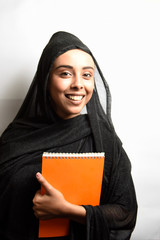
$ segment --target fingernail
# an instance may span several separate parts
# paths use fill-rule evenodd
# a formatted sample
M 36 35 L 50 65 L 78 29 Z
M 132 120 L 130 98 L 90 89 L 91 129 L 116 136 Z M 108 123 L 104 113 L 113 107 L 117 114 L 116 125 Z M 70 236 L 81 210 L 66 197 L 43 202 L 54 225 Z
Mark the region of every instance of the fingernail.
M 36 174 L 37 179 L 38 177 L 39 179 L 41 175 L 38 171 Z

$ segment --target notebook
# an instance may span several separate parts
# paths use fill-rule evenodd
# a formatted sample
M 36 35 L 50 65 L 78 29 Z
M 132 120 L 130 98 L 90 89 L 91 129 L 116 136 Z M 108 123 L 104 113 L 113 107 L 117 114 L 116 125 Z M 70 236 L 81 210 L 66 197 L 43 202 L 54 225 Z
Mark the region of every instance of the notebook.
M 102 182 L 104 162 L 104 153 L 43 153 L 42 160 L 42 174 L 48 182 L 61 192 L 62 192 L 65 199 L 70 202 L 77 205 L 90 205 L 94 206 L 99 205 L 100 199 Z M 69 229 L 69 219 L 52 219 L 45 221 L 39 221 L 39 237 L 55 237 L 64 236 L 68 235 Z M 42 188 L 42 194 L 44 194 L 44 190 Z

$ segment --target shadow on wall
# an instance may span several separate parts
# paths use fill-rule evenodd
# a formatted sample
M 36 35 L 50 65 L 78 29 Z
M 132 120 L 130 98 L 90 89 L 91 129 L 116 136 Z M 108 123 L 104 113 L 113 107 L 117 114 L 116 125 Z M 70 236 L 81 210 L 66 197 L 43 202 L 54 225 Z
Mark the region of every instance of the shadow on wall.
M 13 120 L 21 106 L 24 99 L 27 93 L 28 88 L 29 90 L 30 83 L 29 79 L 32 79 L 31 74 L 33 74 L 26 70 L 28 69 L 24 69 L 20 72 L 16 73 L 16 76 L 13 78 L 11 78 L 11 75 L 7 81 L 10 84 L 8 84 L 4 94 L 2 92 L 2 95 L 0 101 L 0 136 L 2 133 L 11 121 Z

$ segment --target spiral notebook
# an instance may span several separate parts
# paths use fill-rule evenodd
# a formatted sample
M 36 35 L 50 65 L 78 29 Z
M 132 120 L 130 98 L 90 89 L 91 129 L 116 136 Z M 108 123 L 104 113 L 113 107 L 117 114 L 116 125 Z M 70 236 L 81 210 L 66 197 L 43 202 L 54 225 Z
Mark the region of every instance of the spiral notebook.
M 99 205 L 100 199 L 102 182 L 104 162 L 104 153 L 77 153 L 73 154 L 69 153 L 44 153 L 42 157 L 42 174 L 48 182 L 61 192 L 62 192 L 66 200 L 74 204 L 79 205 L 92 205 L 94 206 Z M 55 237 L 64 236 L 68 235 L 69 229 L 69 219 L 52 219 L 45 221 L 39 221 L 39 237 Z M 44 194 L 44 189 L 42 189 L 42 194 Z

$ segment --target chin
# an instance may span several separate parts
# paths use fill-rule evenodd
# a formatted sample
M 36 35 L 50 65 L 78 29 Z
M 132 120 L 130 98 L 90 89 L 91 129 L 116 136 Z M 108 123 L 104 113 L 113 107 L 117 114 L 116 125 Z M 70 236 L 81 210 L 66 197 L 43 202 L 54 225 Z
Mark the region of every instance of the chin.
M 68 119 L 73 118 L 81 114 L 81 111 L 76 111 L 68 113 L 67 113 L 65 117 L 63 118 Z

